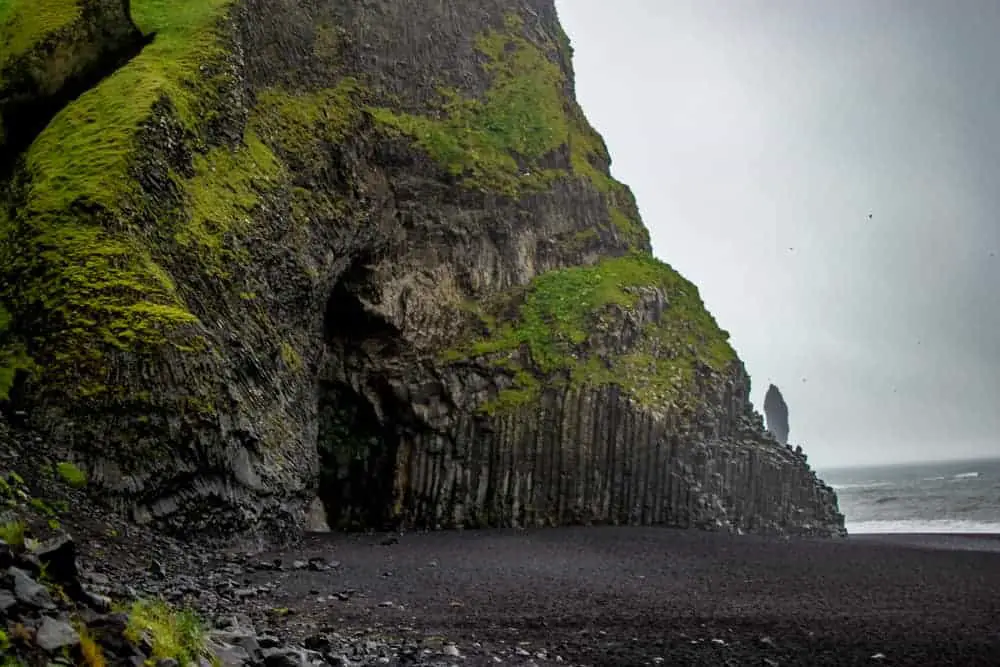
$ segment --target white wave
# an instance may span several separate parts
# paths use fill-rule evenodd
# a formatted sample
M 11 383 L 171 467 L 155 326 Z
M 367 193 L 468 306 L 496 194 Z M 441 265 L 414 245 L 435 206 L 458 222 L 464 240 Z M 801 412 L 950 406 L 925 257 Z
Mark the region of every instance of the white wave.
M 941 481 L 947 479 L 943 476 L 934 476 L 936 477 L 923 478 L 922 481 Z
M 953 475 L 952 479 L 962 479 L 977 478 L 980 476 L 980 472 L 968 472 L 964 473 L 961 473 Z
M 893 482 L 873 480 L 859 483 L 833 484 L 829 485 L 835 490 L 857 489 L 864 488 L 875 488 L 893 486 Z
M 935 533 L 939 534 L 952 533 L 1000 534 L 1000 521 L 991 522 L 960 520 L 880 520 L 853 522 L 845 522 L 849 534 L 880 534 L 903 533 Z

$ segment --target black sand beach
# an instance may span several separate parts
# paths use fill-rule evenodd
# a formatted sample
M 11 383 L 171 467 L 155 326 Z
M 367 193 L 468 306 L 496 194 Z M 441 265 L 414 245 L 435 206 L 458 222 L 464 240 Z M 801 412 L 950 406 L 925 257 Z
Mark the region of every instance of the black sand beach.
M 396 544 L 380 544 L 384 536 L 312 535 L 296 553 L 271 554 L 286 559 L 324 556 L 342 563 L 333 573 L 298 570 L 256 573 L 261 581 L 281 578 L 278 602 L 296 610 L 289 620 L 288 633 L 316 622 L 379 629 L 387 634 L 407 632 L 438 633 L 463 645 L 483 645 L 468 655 L 466 664 L 494 664 L 488 655 L 491 644 L 525 642 L 521 656 L 543 651 L 545 659 L 592 665 L 1000 665 L 1000 538 L 985 536 L 900 535 L 851 537 L 846 540 L 780 539 L 651 528 L 597 527 L 515 531 L 451 532 L 403 535 Z

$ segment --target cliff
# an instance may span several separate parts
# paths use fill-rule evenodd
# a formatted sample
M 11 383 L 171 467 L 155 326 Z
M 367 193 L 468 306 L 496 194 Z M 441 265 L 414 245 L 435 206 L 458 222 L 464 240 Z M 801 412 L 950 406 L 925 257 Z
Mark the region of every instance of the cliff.
M 343 1 L 280 0 L 8 0 L 0 11 L 0 117 L 3 123 L 3 203 L 0 219 L 0 397 L 75 458 L 104 496 L 139 520 L 176 532 L 296 531 L 317 495 L 332 526 L 451 526 L 646 523 L 830 535 L 843 532 L 835 494 L 807 466 L 804 457 L 774 443 L 750 404 L 747 373 L 691 283 L 653 256 L 630 189 L 610 177 L 608 151 L 574 99 L 571 49 L 550 0 Z
M 789 433 L 789 420 L 788 407 L 780 391 L 777 386 L 770 384 L 765 395 L 764 406 L 767 428 L 781 444 L 787 444 Z

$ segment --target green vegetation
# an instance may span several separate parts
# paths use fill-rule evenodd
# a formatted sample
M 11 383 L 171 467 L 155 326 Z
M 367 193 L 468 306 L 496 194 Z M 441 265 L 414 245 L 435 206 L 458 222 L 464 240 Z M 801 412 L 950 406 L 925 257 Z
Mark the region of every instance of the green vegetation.
M 13 386 L 18 371 L 25 371 L 30 372 L 34 370 L 34 364 L 21 343 L 11 339 L 10 330 L 12 319 L 10 312 L 0 304 L 0 401 L 9 399 L 9 393 Z M 2 229 L 2 219 L 0 219 L 0 229 Z M 0 256 L 4 255 L 0 251 Z
M 125 635 L 128 640 L 138 644 L 145 635 L 152 648 L 152 659 L 174 659 L 182 665 L 197 664 L 201 657 L 208 657 L 205 645 L 205 630 L 196 614 L 188 609 L 178 610 L 161 600 L 140 600 L 133 603 L 128 614 L 129 620 Z
M 512 14 L 507 21 L 508 33 L 489 32 L 477 39 L 477 48 L 490 59 L 485 67 L 493 76 L 493 84 L 483 100 L 466 99 L 454 90 L 441 89 L 443 118 L 396 113 L 388 109 L 374 107 L 370 111 L 377 120 L 409 136 L 433 158 L 456 176 L 462 176 L 468 185 L 490 191 L 514 195 L 523 189 L 538 189 L 549 184 L 560 173 L 549 170 L 520 168 L 518 158 L 531 164 L 567 143 L 570 130 L 563 90 L 565 78 L 559 66 L 547 57 L 546 53 L 522 37 L 512 34 L 521 28 L 521 20 Z
M 18 520 L 14 520 L 0 524 L 0 538 L 9 545 L 16 547 L 24 547 L 27 528 L 26 524 L 22 521 Z
M 287 342 L 282 342 L 280 346 L 280 355 L 285 366 L 289 369 L 295 372 L 300 372 L 303 368 L 303 363 L 301 357 L 295 348 Z
M 59 477 L 66 483 L 75 488 L 81 488 L 86 486 L 88 480 L 85 472 L 71 462 L 66 461 L 56 464 L 56 471 Z
M 363 89 L 355 78 L 344 78 L 333 88 L 307 93 L 293 93 L 275 87 L 259 94 L 251 123 L 255 131 L 272 141 L 290 157 L 299 159 L 309 165 L 318 164 L 321 160 L 321 141 L 336 143 L 344 139 L 351 128 L 360 119 L 361 110 L 357 100 Z
M 0 5 L 0 72 L 14 59 L 22 55 L 53 33 L 69 26 L 81 16 L 80 0 L 4 0 Z
M 0 265 L 8 272 L 0 297 L 15 316 L 7 325 L 22 335 L 43 334 L 44 348 L 34 354 L 45 376 L 44 383 L 83 398 L 105 393 L 106 355 L 109 351 L 143 352 L 169 344 L 181 350 L 199 349 L 204 343 L 197 337 L 197 319 L 188 309 L 162 262 L 163 243 L 151 241 L 136 223 L 164 218 L 149 207 L 162 203 L 145 195 L 131 171 L 142 157 L 139 128 L 155 115 L 168 113 L 194 137 L 202 123 L 214 117 L 223 74 L 212 74 L 224 53 L 215 27 L 232 0 L 133 0 L 132 16 L 143 32 L 157 36 L 136 58 L 65 107 L 30 146 L 24 159 L 29 183 L 17 197 L 14 218 L 0 218 Z M 247 183 L 237 176 L 209 172 L 213 167 L 254 164 L 245 179 L 272 174 L 274 162 L 261 153 L 262 145 L 251 137 L 246 148 L 226 156 L 227 149 L 214 149 L 196 159 L 196 176 L 182 186 L 191 209 L 189 219 L 178 226 L 178 243 L 194 250 L 215 249 L 250 200 Z M 0 396 L 7 391 L 14 372 L 27 364 L 24 353 L 5 345 L 0 332 Z M 202 255 L 211 268 L 218 271 L 220 252 Z M 232 208 L 222 211 L 212 197 L 223 194 Z M 2 242 L 16 234 L 17 247 Z M 41 4 L 54 7 L 60 3 L 50 0 Z
M 205 154 L 196 156 L 194 160 L 195 177 L 182 184 L 187 194 L 190 206 L 187 218 L 174 235 L 178 244 L 191 250 L 193 255 L 202 261 L 207 275 L 220 278 L 229 277 L 227 266 L 234 261 L 245 259 L 244 255 L 232 248 L 235 237 L 246 230 L 251 220 L 250 216 L 259 202 L 259 193 L 271 187 L 283 173 L 283 166 L 253 132 L 247 132 L 245 138 L 246 146 L 231 150 L 226 147 L 217 147 Z
M 82 667 L 106 667 L 107 661 L 100 646 L 95 640 L 83 623 L 78 623 L 78 629 L 80 640 L 79 647 Z
M 544 50 L 523 37 L 523 20 L 511 13 L 506 19 L 504 32 L 490 31 L 479 37 L 475 46 L 488 60 L 485 69 L 492 77 L 492 83 L 483 100 L 465 99 L 455 90 L 441 88 L 440 110 L 435 116 L 400 113 L 384 108 L 371 107 L 369 111 L 376 120 L 398 132 L 409 136 L 432 158 L 469 187 L 515 196 L 522 192 L 543 189 L 566 173 L 559 170 L 540 168 L 539 161 L 565 145 L 569 148 L 571 173 L 588 180 L 605 196 L 612 224 L 623 238 L 637 248 L 648 245 L 648 233 L 627 201 L 626 189 L 605 172 L 610 159 L 602 139 L 586 120 L 581 109 L 566 94 L 568 82 L 560 65 Z M 553 45 L 553 50 L 570 50 L 567 39 Z
M 482 318 L 491 333 L 445 355 L 449 359 L 488 357 L 496 367 L 507 369 L 514 378 L 515 385 L 482 409 L 489 412 L 515 407 L 536 397 L 545 383 L 564 381 L 573 386 L 617 384 L 641 403 L 656 407 L 679 401 L 692 380 L 698 362 L 720 371 L 736 358 L 725 334 L 706 310 L 695 287 L 666 264 L 650 256 L 637 254 L 604 260 L 593 266 L 574 267 L 542 273 L 522 292 L 487 309 L 493 313 L 510 310 L 512 304 L 517 304 L 517 319 L 498 324 L 488 313 Z M 601 350 L 601 342 L 615 318 L 606 317 L 616 310 L 627 310 L 636 307 L 642 289 L 657 288 L 665 294 L 668 306 L 659 321 L 646 324 L 639 341 L 626 350 Z M 530 365 L 521 365 L 518 352 L 530 354 Z

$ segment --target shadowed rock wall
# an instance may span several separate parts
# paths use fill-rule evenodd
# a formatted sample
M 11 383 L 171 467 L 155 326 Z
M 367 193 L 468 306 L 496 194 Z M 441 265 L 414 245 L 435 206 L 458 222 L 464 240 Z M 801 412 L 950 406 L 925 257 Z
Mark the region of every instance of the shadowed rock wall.
M 85 94 L 70 94 L 59 75 L 38 74 L 33 83 L 61 105 L 12 160 L 0 210 L 0 396 L 28 413 L 33 425 L 74 453 L 106 498 L 138 519 L 179 533 L 264 531 L 293 533 L 324 510 L 331 526 L 431 525 L 530 525 L 575 522 L 628 522 L 835 534 L 843 530 L 834 495 L 797 456 L 768 438 L 747 400 L 749 382 L 735 353 L 691 284 L 653 256 L 630 189 L 611 178 L 608 150 L 575 101 L 570 47 L 550 0 L 279 0 L 135 0 L 126 5 L 144 48 L 126 58 L 84 59 L 69 69 L 89 72 Z M 0 24 L 43 51 L 59 29 L 28 32 L 31 2 L 15 0 Z M 87 21 L 86 0 L 55 0 L 64 21 Z M 104 34 L 94 22 L 82 35 Z M 0 51 L 0 64 L 20 55 Z

